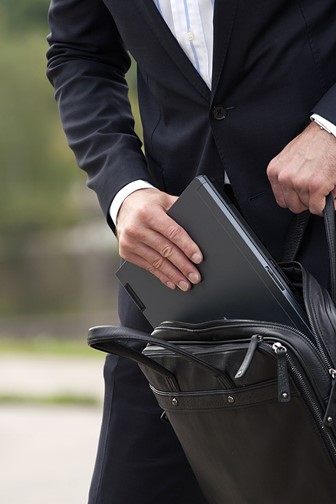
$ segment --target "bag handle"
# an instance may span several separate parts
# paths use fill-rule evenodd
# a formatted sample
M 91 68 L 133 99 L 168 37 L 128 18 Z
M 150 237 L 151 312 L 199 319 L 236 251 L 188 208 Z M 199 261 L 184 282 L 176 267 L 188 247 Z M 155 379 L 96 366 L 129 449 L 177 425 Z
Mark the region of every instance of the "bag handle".
M 96 349 L 128 358 L 153 370 L 166 378 L 174 391 L 179 391 L 179 387 L 174 374 L 161 365 L 142 354 L 142 352 L 126 345 L 127 342 L 131 341 L 140 343 L 157 345 L 173 352 L 179 355 L 195 365 L 217 376 L 225 376 L 225 372 L 209 364 L 198 357 L 178 346 L 165 340 L 154 337 L 149 334 L 133 329 L 125 327 L 107 326 L 97 326 L 89 329 L 88 338 L 88 345 Z
M 326 198 L 326 204 L 323 213 L 330 265 L 330 274 L 329 278 L 330 284 L 330 294 L 335 304 L 336 302 L 336 239 L 335 216 L 334 199 L 331 193 Z M 309 211 L 305 211 L 295 216 L 293 220 L 288 233 L 283 257 L 281 262 L 293 262 L 296 257 L 303 240 L 304 234 L 308 224 L 310 216 Z
M 330 274 L 330 291 L 331 297 L 334 303 L 336 303 L 336 241 L 335 216 L 334 197 L 330 192 L 326 199 L 326 203 L 323 215 L 324 215 L 324 221 L 327 240 L 329 256 Z
M 294 261 L 297 255 L 303 240 L 303 237 L 309 221 L 310 215 L 308 210 L 296 215 L 291 222 L 287 236 L 285 242 L 285 249 L 281 261 L 285 263 Z

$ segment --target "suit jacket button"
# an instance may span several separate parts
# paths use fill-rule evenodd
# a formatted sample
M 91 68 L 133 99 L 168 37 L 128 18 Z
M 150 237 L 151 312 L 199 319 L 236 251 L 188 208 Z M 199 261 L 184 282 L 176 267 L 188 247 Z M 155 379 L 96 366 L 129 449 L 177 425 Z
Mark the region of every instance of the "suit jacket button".
M 217 120 L 221 120 L 226 118 L 227 114 L 227 110 L 224 106 L 220 105 L 213 107 L 212 112 L 212 117 Z

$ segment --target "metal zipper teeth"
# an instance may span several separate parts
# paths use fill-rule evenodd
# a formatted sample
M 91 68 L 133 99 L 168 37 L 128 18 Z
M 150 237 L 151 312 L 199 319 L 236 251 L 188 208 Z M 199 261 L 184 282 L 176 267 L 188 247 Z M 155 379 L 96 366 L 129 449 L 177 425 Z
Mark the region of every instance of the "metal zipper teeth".
M 247 327 L 254 323 L 255 325 L 259 325 L 266 329 L 275 329 L 284 328 L 291 331 L 295 333 L 305 340 L 308 345 L 310 346 L 317 358 L 325 364 L 328 370 L 333 367 L 329 362 L 325 355 L 319 349 L 307 336 L 297 329 L 283 324 L 272 324 L 264 323 L 261 321 L 245 321 L 234 324 L 230 324 L 233 328 L 238 326 Z M 196 331 L 192 328 L 183 327 L 178 329 L 179 331 L 188 333 Z M 166 326 L 163 328 L 169 330 L 176 331 L 176 327 L 172 326 Z M 208 328 L 202 328 L 197 331 L 198 333 L 205 332 L 209 330 Z M 217 326 L 216 329 L 220 329 L 222 327 L 228 328 L 230 325 L 226 324 L 225 326 Z

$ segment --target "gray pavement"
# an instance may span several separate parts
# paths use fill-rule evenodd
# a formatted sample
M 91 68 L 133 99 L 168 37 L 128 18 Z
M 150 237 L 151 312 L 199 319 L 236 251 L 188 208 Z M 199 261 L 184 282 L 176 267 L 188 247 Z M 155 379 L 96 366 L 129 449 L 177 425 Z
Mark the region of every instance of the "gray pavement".
M 22 394 L 42 396 L 46 395 L 69 394 L 85 395 L 95 397 L 101 401 L 103 397 L 103 381 L 102 374 L 104 358 L 103 353 L 94 358 L 76 357 L 70 357 L 66 356 L 62 357 L 39 355 L 35 356 L 27 355 L 16 355 L 8 354 L 0 355 L 0 394 Z
M 85 504 L 96 453 L 101 419 L 101 406 L 103 387 L 102 373 L 103 357 L 98 359 L 15 356 L 0 356 L 0 393 L 25 394 L 31 395 L 84 394 L 97 397 L 99 405 L 93 408 L 79 407 L 0 405 L 0 435 L 1 439 L 0 462 L 0 502 L 8 504 Z

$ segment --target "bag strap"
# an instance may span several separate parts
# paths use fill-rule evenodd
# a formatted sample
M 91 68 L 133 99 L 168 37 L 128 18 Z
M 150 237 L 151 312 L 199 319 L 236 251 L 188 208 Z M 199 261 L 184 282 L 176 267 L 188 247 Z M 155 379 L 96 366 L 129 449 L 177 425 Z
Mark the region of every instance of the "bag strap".
M 179 355 L 188 361 L 208 372 L 210 372 L 216 376 L 225 376 L 225 372 L 209 364 L 193 354 L 174 344 L 159 338 L 154 337 L 149 334 L 126 327 L 106 326 L 97 326 L 89 329 L 88 340 L 89 346 L 105 352 L 114 354 L 128 358 L 151 369 L 167 379 L 174 391 L 178 391 L 179 389 L 175 376 L 169 370 L 142 354 L 142 352 L 127 345 L 129 341 L 140 343 L 157 345 L 171 351 L 175 354 Z
M 310 212 L 308 210 L 296 215 L 291 222 L 287 236 L 285 242 L 285 249 L 281 261 L 285 263 L 294 261 L 298 253 L 300 247 L 302 243 L 304 234 L 308 224 L 310 216 Z
M 327 242 L 329 255 L 330 275 L 330 291 L 331 297 L 334 303 L 336 303 L 336 243 L 335 214 L 334 199 L 331 193 L 326 197 L 326 205 L 324 211 L 324 220 Z
M 331 193 L 326 198 L 326 204 L 323 213 L 330 265 L 330 294 L 335 304 L 336 302 L 336 239 L 335 216 L 334 199 Z M 293 220 L 288 233 L 283 257 L 281 262 L 285 263 L 294 261 L 297 255 L 303 240 L 304 234 L 308 224 L 310 216 L 309 211 L 305 211 L 295 216 Z

